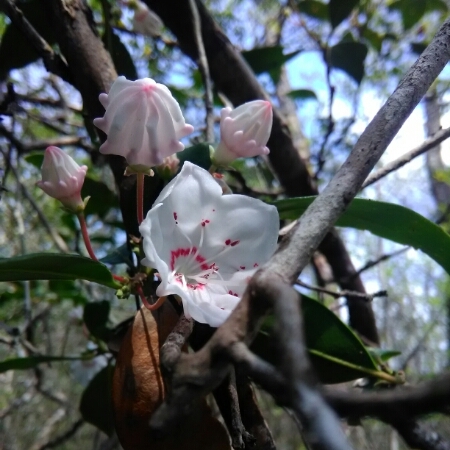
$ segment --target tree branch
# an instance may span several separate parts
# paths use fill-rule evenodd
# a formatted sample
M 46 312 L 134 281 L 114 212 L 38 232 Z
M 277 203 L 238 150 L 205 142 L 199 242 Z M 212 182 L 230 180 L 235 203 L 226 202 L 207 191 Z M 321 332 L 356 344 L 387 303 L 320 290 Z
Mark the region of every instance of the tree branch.
M 374 183 L 382 178 L 404 166 L 415 158 L 431 150 L 450 137 L 450 128 L 446 128 L 438 131 L 431 137 L 426 139 L 421 145 L 410 151 L 393 161 L 385 165 L 384 167 L 370 175 L 363 184 L 361 189 L 363 189 Z
M 11 21 L 25 36 L 29 41 L 32 46 L 43 60 L 47 70 L 59 76 L 70 83 L 73 82 L 67 65 L 61 57 L 53 51 L 51 47 L 39 34 L 25 17 L 22 11 L 10 0 L 0 0 L 0 9 L 4 11 Z

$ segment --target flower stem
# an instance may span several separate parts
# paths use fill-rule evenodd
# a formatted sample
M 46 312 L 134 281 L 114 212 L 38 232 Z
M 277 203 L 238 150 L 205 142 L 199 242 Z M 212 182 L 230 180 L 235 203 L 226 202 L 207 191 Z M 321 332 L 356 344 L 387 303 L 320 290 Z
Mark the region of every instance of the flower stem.
M 87 227 L 85 217 L 83 212 L 79 212 L 77 216 L 79 220 L 81 230 L 84 242 L 89 255 L 94 261 L 98 261 L 98 260 L 94 252 L 92 247 L 87 229 Z
M 144 294 L 141 286 L 136 286 L 136 289 L 139 295 L 144 306 L 148 309 L 152 311 L 156 310 L 160 307 L 161 307 L 167 298 L 167 297 L 164 296 L 159 298 L 154 304 L 149 303 L 145 295 Z
M 139 226 L 143 221 L 144 219 L 143 203 L 144 193 L 144 176 L 146 176 L 142 173 L 137 173 L 137 217 Z

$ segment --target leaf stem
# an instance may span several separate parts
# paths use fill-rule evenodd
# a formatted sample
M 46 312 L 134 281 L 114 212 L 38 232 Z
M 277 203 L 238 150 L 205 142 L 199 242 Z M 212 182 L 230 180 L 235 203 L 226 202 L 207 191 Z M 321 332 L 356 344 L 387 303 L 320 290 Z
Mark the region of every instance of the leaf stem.
M 144 174 L 142 173 L 137 173 L 137 218 L 139 226 L 143 221 L 144 219 L 143 203 L 144 203 L 143 199 L 144 195 Z

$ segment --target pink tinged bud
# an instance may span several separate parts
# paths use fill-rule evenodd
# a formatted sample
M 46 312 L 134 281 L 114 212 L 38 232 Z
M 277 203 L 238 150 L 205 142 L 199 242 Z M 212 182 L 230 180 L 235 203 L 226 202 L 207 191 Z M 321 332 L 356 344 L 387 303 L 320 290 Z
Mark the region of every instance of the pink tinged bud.
M 107 134 L 107 139 L 100 148 L 100 152 L 104 154 L 115 154 L 125 157 L 129 165 L 147 168 L 161 164 L 164 158 L 184 149 L 184 145 L 178 140 L 192 133 L 194 129 L 192 125 L 186 124 L 179 105 L 172 95 L 167 87 L 148 78 L 131 81 L 121 75 L 113 84 L 108 94 L 100 94 L 99 99 L 106 110 L 104 117 L 94 119 L 94 125 Z
M 214 163 L 221 165 L 226 165 L 240 157 L 252 157 L 260 155 L 266 155 L 270 152 L 266 145 L 271 133 L 273 113 L 270 102 L 261 100 L 256 100 L 244 104 L 233 110 L 228 107 L 222 109 L 220 122 L 221 140 L 214 154 Z
M 42 180 L 35 184 L 50 196 L 58 200 L 68 209 L 76 213 L 84 210 L 84 203 L 81 197 L 81 191 L 87 170 L 87 166 L 79 166 L 71 157 L 58 147 L 50 146 L 45 151 L 43 164 L 41 170 Z
M 135 10 L 133 20 L 133 29 L 138 33 L 152 37 L 158 37 L 162 35 L 163 24 L 160 18 L 154 12 L 150 10 L 146 4 L 138 0 L 135 6 Z

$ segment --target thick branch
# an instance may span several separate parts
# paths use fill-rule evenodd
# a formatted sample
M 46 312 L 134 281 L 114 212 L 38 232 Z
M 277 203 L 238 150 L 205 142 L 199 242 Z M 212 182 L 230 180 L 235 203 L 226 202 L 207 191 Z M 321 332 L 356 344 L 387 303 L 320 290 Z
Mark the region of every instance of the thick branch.
M 415 387 L 410 386 L 398 387 L 394 390 L 387 390 L 382 392 L 353 394 L 331 390 L 325 390 L 325 397 L 331 405 L 341 417 L 363 417 L 368 416 L 377 417 L 385 421 L 391 422 L 405 416 L 412 417 L 437 411 L 441 411 L 450 406 L 450 373 L 448 372 L 430 381 L 424 382 Z

